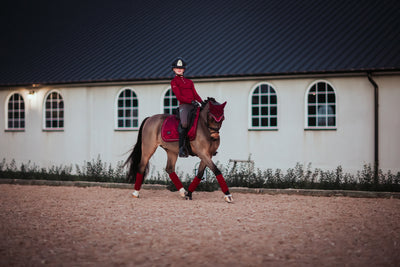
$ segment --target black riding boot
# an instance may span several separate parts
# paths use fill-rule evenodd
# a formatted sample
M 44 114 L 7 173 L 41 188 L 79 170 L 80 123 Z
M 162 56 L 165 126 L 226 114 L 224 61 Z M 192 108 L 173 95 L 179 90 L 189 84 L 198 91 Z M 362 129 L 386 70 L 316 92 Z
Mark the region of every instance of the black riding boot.
M 188 157 L 187 142 L 187 128 L 182 128 L 182 127 L 180 124 L 178 128 L 179 134 L 179 157 Z

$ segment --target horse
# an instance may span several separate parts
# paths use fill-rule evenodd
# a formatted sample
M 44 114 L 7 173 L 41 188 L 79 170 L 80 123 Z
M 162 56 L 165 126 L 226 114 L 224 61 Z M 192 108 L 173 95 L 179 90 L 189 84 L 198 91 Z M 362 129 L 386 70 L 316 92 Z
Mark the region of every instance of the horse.
M 164 114 L 158 114 L 145 118 L 140 126 L 136 143 L 131 153 L 124 164 L 128 167 L 127 178 L 129 182 L 135 183 L 132 195 L 134 198 L 138 198 L 140 189 L 144 179 L 148 171 L 148 162 L 159 146 L 167 152 L 167 163 L 165 169 L 182 198 L 192 200 L 192 194 L 200 183 L 202 179 L 206 166 L 214 173 L 224 195 L 224 200 L 229 203 L 233 203 L 233 198 L 229 191 L 227 184 L 221 172 L 211 159 L 215 155 L 220 144 L 220 136 L 219 132 L 224 118 L 224 109 L 226 102 L 221 104 L 213 98 L 207 98 L 198 109 L 199 114 L 197 121 L 197 127 L 195 131 L 195 138 L 189 142 L 189 150 L 192 156 L 197 156 L 201 160 L 199 165 L 197 174 L 189 186 L 187 192 L 184 188 L 179 178 L 175 172 L 175 165 L 178 157 L 179 147 L 177 140 L 168 142 L 163 139 L 162 134 L 162 127 L 167 118 L 176 115 Z

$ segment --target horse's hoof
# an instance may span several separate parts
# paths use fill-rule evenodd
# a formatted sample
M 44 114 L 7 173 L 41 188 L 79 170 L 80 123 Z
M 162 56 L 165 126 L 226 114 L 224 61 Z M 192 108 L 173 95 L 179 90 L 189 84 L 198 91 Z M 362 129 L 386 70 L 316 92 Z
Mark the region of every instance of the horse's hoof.
M 139 198 L 139 191 L 136 191 L 136 190 L 132 193 L 132 197 L 135 198 Z
M 192 200 L 192 192 L 186 192 L 185 196 L 186 200 Z
M 182 198 L 186 198 L 187 191 L 183 188 L 182 187 L 179 191 L 179 193 Z
M 228 203 L 233 203 L 233 198 L 231 194 L 226 195 L 224 196 L 224 200 Z

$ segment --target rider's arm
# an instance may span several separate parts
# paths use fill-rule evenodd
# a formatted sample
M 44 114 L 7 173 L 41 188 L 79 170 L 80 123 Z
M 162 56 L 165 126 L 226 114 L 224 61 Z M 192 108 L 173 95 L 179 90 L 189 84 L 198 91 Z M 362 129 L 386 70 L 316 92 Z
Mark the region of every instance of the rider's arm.
M 175 80 L 172 80 L 171 83 L 171 88 L 176 97 L 179 102 L 182 102 L 182 98 L 181 91 L 179 88 L 179 87 Z
M 202 98 L 198 95 L 197 91 L 195 89 L 193 81 L 192 83 L 192 87 L 193 93 L 195 100 L 199 102 L 200 103 L 204 102 L 203 101 Z

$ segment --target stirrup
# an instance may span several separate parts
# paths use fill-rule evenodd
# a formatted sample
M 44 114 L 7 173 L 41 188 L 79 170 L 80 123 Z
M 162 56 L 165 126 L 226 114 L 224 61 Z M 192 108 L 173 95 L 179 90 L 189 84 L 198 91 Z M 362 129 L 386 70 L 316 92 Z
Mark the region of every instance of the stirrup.
M 139 191 L 135 190 L 136 191 L 132 192 L 132 197 L 135 198 L 139 198 Z
M 186 197 L 187 191 L 182 187 L 179 191 L 180 196 L 183 198 L 185 198 Z
M 231 194 L 226 195 L 224 196 L 224 200 L 228 203 L 233 203 L 233 198 Z

